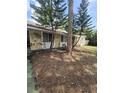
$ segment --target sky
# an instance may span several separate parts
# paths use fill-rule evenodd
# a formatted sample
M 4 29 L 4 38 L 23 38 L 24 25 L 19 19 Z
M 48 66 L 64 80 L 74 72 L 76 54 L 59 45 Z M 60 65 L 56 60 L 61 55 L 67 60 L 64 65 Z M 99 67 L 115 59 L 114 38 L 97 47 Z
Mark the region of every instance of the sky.
M 95 25 L 95 29 L 97 25 L 96 21 L 97 23 L 97 0 L 89 0 L 90 3 L 88 8 L 88 12 L 89 14 L 92 18 L 92 23 L 94 27 Z M 30 6 L 30 3 L 35 4 L 37 4 L 36 0 L 27 0 L 27 19 L 33 21 L 34 21 L 31 17 L 33 11 Z M 74 13 L 77 13 L 78 8 L 80 4 L 81 0 L 74 0 Z M 67 0 L 64 1 L 67 2 Z M 68 11 L 68 10 L 67 9 L 67 11 Z

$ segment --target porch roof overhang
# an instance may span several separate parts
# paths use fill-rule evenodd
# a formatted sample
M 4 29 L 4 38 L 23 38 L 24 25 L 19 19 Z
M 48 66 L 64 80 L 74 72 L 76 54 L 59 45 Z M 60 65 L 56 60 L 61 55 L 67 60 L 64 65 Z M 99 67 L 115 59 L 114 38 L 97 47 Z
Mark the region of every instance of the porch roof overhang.
M 41 32 L 51 33 L 65 35 L 67 35 L 67 32 L 65 30 L 57 29 L 56 28 L 56 32 L 54 29 L 53 33 L 51 28 L 49 28 L 43 27 L 39 25 L 29 24 L 27 24 L 27 29 L 30 30 L 43 31 Z

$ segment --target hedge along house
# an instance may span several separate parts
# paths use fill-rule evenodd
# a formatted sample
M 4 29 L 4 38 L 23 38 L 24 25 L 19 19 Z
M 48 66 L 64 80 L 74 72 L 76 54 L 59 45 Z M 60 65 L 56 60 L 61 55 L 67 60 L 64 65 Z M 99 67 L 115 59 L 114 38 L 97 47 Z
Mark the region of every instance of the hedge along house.
M 42 27 L 42 26 L 32 23 L 28 22 L 27 25 L 27 45 L 28 49 L 32 50 L 45 49 L 49 49 L 50 47 L 51 42 L 52 38 L 52 32 L 51 28 Z M 53 48 L 58 48 L 67 46 L 67 32 L 65 30 L 57 29 L 57 30 L 53 32 L 55 37 L 54 38 L 54 43 Z M 83 35 L 82 35 L 78 43 L 78 45 L 83 46 L 81 45 L 85 45 L 85 37 L 87 36 Z M 74 42 L 78 39 L 79 35 L 74 35 L 75 39 L 74 38 Z

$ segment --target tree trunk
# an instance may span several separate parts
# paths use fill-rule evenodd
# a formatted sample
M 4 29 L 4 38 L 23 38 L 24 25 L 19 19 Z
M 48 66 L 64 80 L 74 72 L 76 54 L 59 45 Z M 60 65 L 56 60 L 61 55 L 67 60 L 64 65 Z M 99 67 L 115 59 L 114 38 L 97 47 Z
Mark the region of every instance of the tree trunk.
M 54 43 L 54 30 L 52 25 L 52 37 L 50 46 L 50 50 L 52 50 Z
M 69 8 L 68 12 L 69 12 L 68 25 L 68 31 L 67 44 L 67 51 L 70 55 L 72 52 L 72 30 L 73 26 L 72 28 L 73 24 L 72 26 L 73 22 L 73 0 L 68 0 L 69 5 L 68 3 Z
M 50 48 L 51 52 L 54 44 L 54 34 L 53 21 L 53 17 L 52 13 L 53 11 L 52 6 L 53 8 L 52 4 L 52 0 L 50 1 L 51 5 L 51 10 L 52 8 L 51 13 L 51 21 L 50 19 L 51 23 L 52 31 L 52 36 L 51 41 Z

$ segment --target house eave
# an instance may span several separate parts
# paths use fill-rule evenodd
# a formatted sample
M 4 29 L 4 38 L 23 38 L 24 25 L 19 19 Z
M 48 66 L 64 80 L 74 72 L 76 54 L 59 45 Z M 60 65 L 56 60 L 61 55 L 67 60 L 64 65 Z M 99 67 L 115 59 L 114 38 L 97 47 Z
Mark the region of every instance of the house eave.
M 52 33 L 52 30 L 48 28 L 43 27 L 31 24 L 27 24 L 27 29 L 32 30 L 40 31 L 48 33 L 60 34 L 65 35 L 68 33 L 64 32 L 63 32 L 58 29 L 55 31 L 55 29 Z

